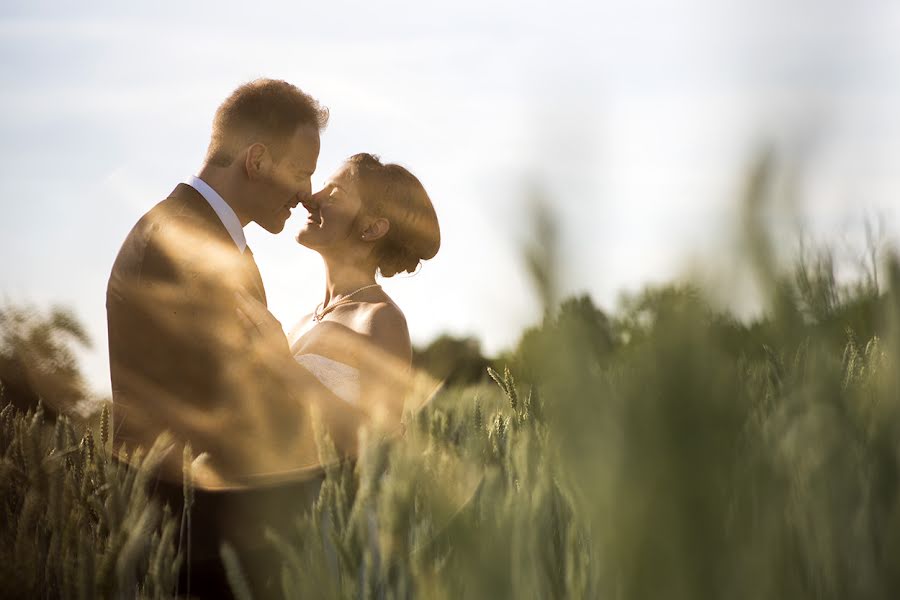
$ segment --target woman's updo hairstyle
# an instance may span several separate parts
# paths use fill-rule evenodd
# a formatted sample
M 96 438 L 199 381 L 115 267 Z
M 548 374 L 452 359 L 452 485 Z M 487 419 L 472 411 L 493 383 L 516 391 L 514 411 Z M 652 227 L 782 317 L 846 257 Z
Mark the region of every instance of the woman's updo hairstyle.
M 390 277 L 398 273 L 414 273 L 421 261 L 430 259 L 436 255 L 440 246 L 440 231 L 436 214 L 429 197 L 420 181 L 405 168 L 396 164 L 383 164 L 377 156 L 361 152 L 349 158 L 347 162 L 352 166 L 365 214 L 386 219 L 391 223 L 388 233 L 376 243 L 375 250 L 378 270 L 383 277 Z

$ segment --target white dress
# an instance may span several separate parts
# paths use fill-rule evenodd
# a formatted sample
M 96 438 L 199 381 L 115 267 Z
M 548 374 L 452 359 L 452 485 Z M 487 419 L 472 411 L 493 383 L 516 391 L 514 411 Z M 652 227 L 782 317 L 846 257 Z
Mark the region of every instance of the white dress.
M 312 374 L 326 387 L 338 397 L 352 405 L 357 405 L 360 397 L 360 375 L 358 369 L 346 364 L 318 354 L 294 354 L 295 360 Z

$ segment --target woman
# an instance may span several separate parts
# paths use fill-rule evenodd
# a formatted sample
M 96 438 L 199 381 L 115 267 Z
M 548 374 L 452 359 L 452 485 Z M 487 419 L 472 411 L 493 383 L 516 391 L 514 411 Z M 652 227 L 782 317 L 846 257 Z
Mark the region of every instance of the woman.
M 409 371 L 412 351 L 406 319 L 400 308 L 376 282 L 376 275 L 390 277 L 398 273 L 414 272 L 422 261 L 434 257 L 440 246 L 439 224 L 431 201 L 419 180 L 406 169 L 396 164 L 383 164 L 375 155 L 357 154 L 348 159 L 319 192 L 303 203 L 309 213 L 307 221 L 296 238 L 299 243 L 319 253 L 325 262 L 325 294 L 323 302 L 298 322 L 288 336 L 296 361 L 349 405 L 346 432 L 335 435 L 339 447 L 355 443 L 355 431 L 361 419 L 375 420 L 389 427 L 398 425 L 403 408 L 405 379 Z

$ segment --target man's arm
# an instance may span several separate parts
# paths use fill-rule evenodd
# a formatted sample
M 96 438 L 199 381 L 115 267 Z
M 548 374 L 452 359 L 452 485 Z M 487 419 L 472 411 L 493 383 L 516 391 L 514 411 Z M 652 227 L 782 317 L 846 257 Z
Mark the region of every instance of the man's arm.
M 116 425 L 130 442 L 149 445 L 162 430 L 170 430 L 180 442 L 190 440 L 195 452 L 208 452 L 216 468 L 223 472 L 238 474 L 280 465 L 289 457 L 294 439 L 307 420 L 300 404 L 288 400 L 284 389 L 248 349 L 248 336 L 236 313 L 235 293 L 241 281 L 233 261 L 236 253 L 204 238 L 186 221 L 173 220 L 150 236 L 141 256 L 137 277 L 130 277 L 111 285 L 110 316 L 111 361 L 116 385 Z

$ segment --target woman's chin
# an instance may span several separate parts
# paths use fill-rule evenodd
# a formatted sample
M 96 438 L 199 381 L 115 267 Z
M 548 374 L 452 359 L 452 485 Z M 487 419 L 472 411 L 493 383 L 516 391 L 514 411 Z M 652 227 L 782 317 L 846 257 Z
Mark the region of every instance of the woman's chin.
M 297 243 L 301 245 L 310 249 L 315 249 L 316 245 L 309 233 L 306 229 L 302 229 L 297 235 L 295 239 L 296 239 Z

